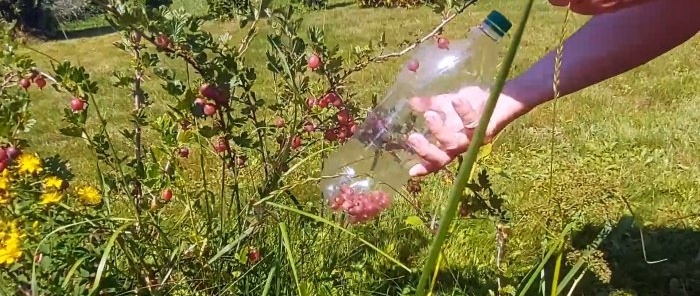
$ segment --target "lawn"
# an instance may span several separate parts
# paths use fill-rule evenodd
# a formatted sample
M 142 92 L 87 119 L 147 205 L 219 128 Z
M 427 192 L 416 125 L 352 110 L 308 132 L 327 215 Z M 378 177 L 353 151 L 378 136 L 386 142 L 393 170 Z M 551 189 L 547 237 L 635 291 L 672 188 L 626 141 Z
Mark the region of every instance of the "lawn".
M 506 276 L 521 277 L 539 260 L 541 243 L 546 236 L 556 235 L 562 225 L 575 216 L 591 226 L 581 236 L 600 227 L 603 221 L 615 221 L 629 212 L 624 201 L 628 201 L 644 231 L 644 243 L 637 228 L 624 229 L 624 233 L 600 247 L 601 263 L 581 286 L 590 295 L 595 291 L 620 295 L 668 295 L 679 282 L 687 295 L 700 293 L 700 206 L 697 197 L 700 179 L 700 40 L 696 38 L 654 61 L 625 74 L 544 106 L 518 120 L 500 136 L 492 154 L 484 163 L 491 175 L 494 189 L 503 196 L 512 218 L 504 268 Z M 424 7 L 407 9 L 361 9 L 351 3 L 335 1 L 332 9 L 311 12 L 304 16 L 304 25 L 322 26 L 331 44 L 338 44 L 346 54 L 354 45 L 362 46 L 386 33 L 387 42 L 392 50 L 402 48 L 401 42 L 425 36 L 440 21 L 440 17 Z M 59 60 L 69 60 L 84 66 L 102 87 L 98 99 L 113 132 L 129 125 L 128 119 L 132 104 L 128 93 L 108 87 L 112 70 L 129 70 L 126 55 L 111 44 L 120 37 L 112 33 L 29 44 L 32 49 Z M 486 220 L 461 219 L 445 247 L 446 275 L 437 284 L 441 291 L 450 291 L 453 286 L 466 294 L 485 295 L 486 289 L 494 287 L 495 251 L 493 223 Z M 57 154 L 70 161 L 74 172 L 81 178 L 94 178 L 94 161 L 84 144 L 61 135 L 55 127 L 63 125 L 58 107 L 68 104 L 69 98 L 57 96 L 53 91 L 46 90 L 34 97 L 32 111 L 38 120 L 30 140 L 40 154 Z M 563 25 L 565 10 L 552 8 L 546 1 L 537 1 L 515 61 L 513 76 L 525 69 L 548 51 L 556 47 L 562 25 L 570 35 L 587 20 L 576 15 Z M 380 94 L 392 84 L 400 60 L 373 65 L 353 77 L 352 91 L 367 104 L 372 94 Z M 452 38 L 460 38 L 492 9 L 498 9 L 513 19 L 518 18 L 525 1 L 482 1 L 448 25 L 446 33 Z M 428 212 L 438 207 L 450 191 L 440 175 L 424 180 L 420 198 Z M 385 233 L 384 245 L 404 246 L 406 260 L 425 252 L 427 246 L 402 233 Z M 247 54 L 247 62 L 265 74 L 267 45 L 264 38 L 256 38 Z M 209 22 L 205 28 L 215 34 L 231 33 L 235 39 L 244 34 L 235 23 Z M 269 93 L 274 86 L 272 77 L 260 75 L 257 86 L 260 93 Z M 371 278 L 404 283 L 382 270 L 372 270 Z M 166 95 L 154 82 L 147 82 L 145 86 L 156 100 Z M 361 289 L 373 289 L 358 281 L 348 281 L 348 288 L 363 296 Z M 388 220 L 401 225 L 410 212 L 394 212 Z M 316 186 L 310 185 L 305 200 L 319 199 Z M 27 50 L 43 66 L 49 66 L 46 56 Z M 84 24 L 68 26 L 74 31 L 100 23 L 91 21 Z M 363 228 L 363 233 L 384 233 L 387 229 Z M 200 14 L 205 8 L 191 4 L 186 8 Z M 668 259 L 656 264 L 646 263 L 642 249 L 643 243 L 648 261 Z M 324 252 L 333 253 L 333 244 L 326 244 Z M 163 111 L 157 104 L 151 112 Z M 261 35 L 269 29 L 263 24 Z

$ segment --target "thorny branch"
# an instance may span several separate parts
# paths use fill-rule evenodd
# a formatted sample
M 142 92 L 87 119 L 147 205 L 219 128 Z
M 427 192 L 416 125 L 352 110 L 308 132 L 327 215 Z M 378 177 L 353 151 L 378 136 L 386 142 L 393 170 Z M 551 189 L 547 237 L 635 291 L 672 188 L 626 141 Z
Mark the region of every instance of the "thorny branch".
M 431 32 L 412 43 L 401 51 L 385 54 L 370 58 L 366 61 L 357 63 L 353 68 L 345 71 L 341 78 L 341 80 L 346 78 L 352 74 L 365 68 L 368 64 L 373 62 L 380 63 L 392 58 L 400 57 L 412 50 L 422 43 L 439 34 L 447 24 L 451 22 L 454 18 L 462 13 L 467 8 L 475 4 L 479 0 L 469 0 L 463 4 L 452 14 L 444 18 Z

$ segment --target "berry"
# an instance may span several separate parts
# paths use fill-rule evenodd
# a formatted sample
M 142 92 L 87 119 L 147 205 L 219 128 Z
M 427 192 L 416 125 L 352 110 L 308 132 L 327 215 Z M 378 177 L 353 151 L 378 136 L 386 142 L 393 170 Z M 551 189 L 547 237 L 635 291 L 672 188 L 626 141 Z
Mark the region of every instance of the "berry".
M 21 154 L 21 152 L 18 148 L 14 147 L 9 147 L 5 149 L 7 157 L 7 158 L 11 160 L 14 159 Z
M 200 86 L 199 90 L 200 94 L 209 99 L 215 100 L 219 96 L 219 92 L 216 88 L 216 87 L 210 84 L 206 83 L 205 83 Z
M 274 124 L 277 128 L 281 128 L 285 127 L 285 120 L 283 118 L 279 117 L 278 117 L 274 120 Z
M 329 129 L 327 130 L 326 130 L 324 135 L 325 139 L 332 142 L 333 141 L 337 140 L 338 136 L 337 135 L 337 131 L 334 129 Z
M 162 198 L 165 202 L 169 202 L 172 198 L 173 194 L 172 190 L 168 188 L 169 189 L 165 189 L 162 193 Z
M 171 46 L 171 42 L 168 36 L 164 34 L 159 34 L 155 39 L 155 41 L 156 45 L 160 48 L 168 48 Z
M 70 102 L 70 107 L 73 112 L 76 113 L 83 111 L 85 107 L 85 101 L 79 98 L 73 98 Z
M 251 247 L 247 255 L 248 259 L 251 263 L 257 263 L 260 259 L 260 253 L 258 249 L 257 248 Z
M 315 127 L 316 128 L 313 122 L 309 120 L 307 120 L 303 125 L 303 127 L 304 131 L 309 132 L 309 133 L 315 131 Z
M 40 73 L 40 72 L 34 69 L 32 69 L 31 71 L 30 69 L 29 79 L 33 81 Z
M 324 96 L 324 99 L 328 101 L 329 104 L 331 104 L 336 107 L 341 107 L 343 103 L 339 96 L 334 92 L 330 92 Z
M 194 102 L 194 104 L 200 107 L 202 107 L 207 104 L 207 103 L 206 99 L 199 97 L 197 97 Z
M 411 60 L 407 65 L 408 70 L 414 72 L 416 72 L 418 70 L 419 66 L 419 62 L 416 60 Z
M 9 158 L 7 154 L 7 150 L 4 148 L 0 148 L 0 162 L 4 162 Z
M 309 109 L 313 109 L 317 104 L 317 99 L 313 97 L 308 97 L 306 102 L 307 106 Z
M 1 173 L 6 169 L 7 165 L 7 161 L 0 161 L 0 173 Z
M 19 85 L 25 90 L 26 90 L 31 86 L 31 82 L 30 80 L 26 78 L 22 78 L 19 82 Z
M 34 81 L 34 82 L 42 91 L 45 86 L 46 84 L 46 80 L 42 77 L 44 76 L 38 76 Z
M 315 54 L 313 54 L 309 57 L 308 62 L 308 66 L 311 70 L 315 70 L 319 68 L 321 65 L 321 60 L 319 56 Z
M 325 98 L 320 99 L 318 103 L 318 105 L 320 108 L 324 108 L 328 107 L 328 106 L 330 102 L 328 98 L 327 97 L 323 97 Z
M 214 148 L 216 152 L 221 153 L 225 152 L 228 148 L 228 141 L 224 138 L 219 138 L 214 144 Z
M 229 102 L 230 92 L 226 89 L 218 89 L 216 90 L 217 94 L 213 99 L 217 105 L 222 106 L 228 106 Z
M 178 153 L 180 157 L 184 158 L 188 158 L 189 156 L 190 151 L 189 150 L 187 147 L 183 147 L 179 149 Z
M 292 149 L 297 149 L 302 145 L 302 141 L 300 137 L 296 136 L 292 139 L 291 145 Z
M 208 103 L 204 105 L 203 110 L 204 114 L 208 116 L 213 116 L 216 112 L 216 106 L 210 103 Z
M 357 129 L 357 125 L 353 122 L 350 122 L 348 125 L 348 133 L 349 131 L 350 135 L 354 135 L 355 134 Z
M 350 117 L 349 112 L 345 109 L 338 111 L 337 116 L 338 122 L 342 124 L 346 124 L 346 123 L 350 122 Z
M 443 49 L 448 49 L 449 45 L 449 40 L 445 38 L 441 37 L 437 39 L 438 48 Z

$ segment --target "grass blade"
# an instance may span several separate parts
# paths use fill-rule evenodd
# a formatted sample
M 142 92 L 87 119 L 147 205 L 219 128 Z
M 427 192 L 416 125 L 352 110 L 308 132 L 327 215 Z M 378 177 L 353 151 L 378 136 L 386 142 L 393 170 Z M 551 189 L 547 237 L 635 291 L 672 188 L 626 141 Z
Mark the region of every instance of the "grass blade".
M 272 280 L 276 271 L 277 266 L 273 266 L 269 273 L 265 284 L 264 289 L 261 295 L 263 296 L 267 296 L 268 295 L 272 284 Z
M 252 233 L 254 229 L 254 226 L 251 226 L 248 228 L 235 240 L 227 245 L 218 252 L 207 262 L 206 266 L 210 265 L 224 255 L 232 250 L 234 246 L 238 245 L 241 241 Z
M 101 258 L 96 272 L 95 279 L 90 290 L 89 295 L 91 295 L 95 293 L 99 287 L 100 282 L 108 259 L 111 253 L 111 251 L 117 238 L 127 227 L 132 225 L 134 223 L 132 222 L 123 225 L 116 229 L 112 235 L 107 242 Z
M 282 238 L 284 247 L 286 251 L 288 261 L 292 270 L 292 274 L 294 278 L 296 284 L 298 295 L 302 296 L 301 288 L 296 268 L 295 261 L 293 256 L 291 247 L 285 222 L 280 222 L 279 225 Z
M 308 217 L 317 221 L 325 224 L 337 229 L 343 232 L 360 241 L 380 254 L 389 260 L 393 262 L 402 268 L 409 272 L 413 271 L 396 259 L 390 256 L 369 242 L 359 237 L 352 232 L 334 223 L 323 218 L 300 210 L 271 202 L 267 202 L 267 204 L 278 208 L 286 210 Z
M 65 289 L 67 288 L 69 283 L 77 269 L 82 263 L 84 261 L 89 257 L 85 256 L 76 261 L 73 265 L 69 270 L 61 286 L 64 290 Z
M 557 295 L 563 293 L 564 289 L 568 284 L 576 275 L 586 262 L 585 259 L 591 255 L 595 249 L 597 249 L 602 242 L 609 236 L 612 231 L 612 225 L 606 224 L 601 231 L 596 237 L 594 241 L 590 244 L 587 250 L 583 253 L 581 257 L 572 268 L 565 276 L 561 281 L 557 290 Z
M 514 58 L 519 46 L 534 0 L 529 0 L 524 8 L 519 25 L 514 34 L 507 53 L 501 66 L 496 80 L 486 104 L 478 126 L 472 138 L 464 160 L 460 166 L 458 174 L 449 194 L 446 207 L 442 215 L 440 225 L 430 248 L 428 258 L 424 264 L 419 282 L 416 289 L 416 295 L 421 296 L 425 295 L 428 282 L 433 269 L 457 210 L 461 195 L 467 184 L 469 175 L 478 156 L 479 148 L 484 141 L 486 129 L 489 123 L 497 102 L 499 96 L 504 86 L 513 63 Z

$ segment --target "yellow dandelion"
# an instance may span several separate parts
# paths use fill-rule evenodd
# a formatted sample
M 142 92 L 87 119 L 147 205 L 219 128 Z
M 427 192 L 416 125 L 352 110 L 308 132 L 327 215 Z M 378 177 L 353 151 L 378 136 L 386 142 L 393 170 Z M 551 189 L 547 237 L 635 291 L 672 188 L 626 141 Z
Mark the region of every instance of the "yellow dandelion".
M 43 168 L 41 166 L 41 161 L 36 155 L 30 154 L 24 154 L 24 153 L 19 156 L 17 160 L 18 172 L 21 174 L 34 174 L 42 172 Z
M 8 222 L 0 221 L 0 265 L 4 264 L 8 266 L 16 262 L 21 257 L 22 253 L 21 247 L 23 235 L 20 232 L 17 226 L 17 222 L 15 221 Z
M 62 199 L 62 195 L 58 192 L 52 191 L 48 191 L 50 192 L 46 192 L 41 195 L 41 201 L 38 203 L 41 205 L 45 205 L 57 203 L 61 201 Z
M 0 205 L 7 204 L 11 202 L 10 187 L 11 186 L 9 176 L 5 176 L 4 174 L 0 176 Z
M 50 177 L 46 177 L 43 181 L 44 189 L 47 190 L 60 190 L 64 189 L 64 186 L 65 182 L 61 179 L 57 177 L 53 176 L 48 176 Z
M 1 176 L 0 177 L 0 190 L 9 190 L 11 183 L 9 176 L 5 176 L 3 175 Z
M 3 205 L 8 204 L 12 201 L 12 197 L 11 193 L 7 190 L 4 190 L 0 189 L 0 205 Z
M 92 206 L 100 204 L 102 200 L 102 196 L 98 190 L 91 186 L 83 186 L 78 188 L 76 192 L 79 200 L 83 203 L 87 205 L 92 205 Z

